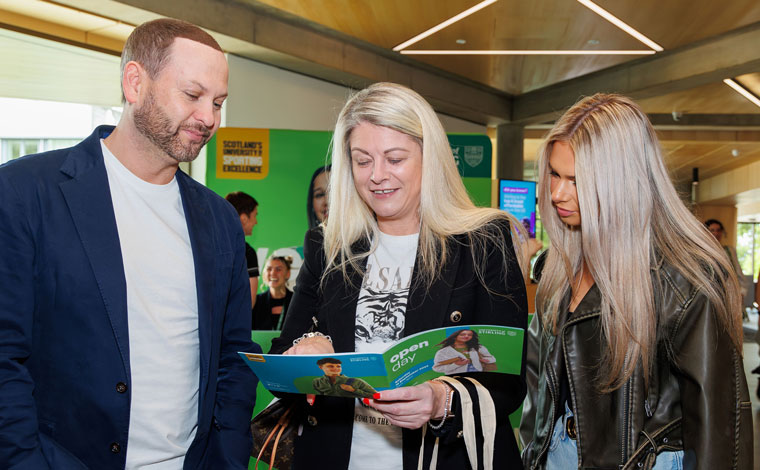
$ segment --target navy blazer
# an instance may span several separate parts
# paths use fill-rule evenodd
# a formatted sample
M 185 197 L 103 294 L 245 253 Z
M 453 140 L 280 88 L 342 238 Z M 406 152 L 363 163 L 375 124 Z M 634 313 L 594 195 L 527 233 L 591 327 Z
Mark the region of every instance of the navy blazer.
M 127 446 L 131 391 L 126 284 L 117 227 L 100 142 L 113 128 L 104 125 L 75 147 L 17 159 L 0 167 L 0 469 L 124 469 Z M 244 253 L 244 236 L 233 206 L 178 170 L 176 174 L 186 217 L 194 261 L 198 298 L 200 373 L 198 430 L 185 458 L 184 468 L 246 468 L 250 451 L 249 424 L 255 397 L 256 378 L 238 356 L 236 351 L 261 351 L 250 339 L 250 293 Z
M 415 264 L 405 318 L 404 336 L 435 328 L 463 325 L 488 324 L 527 328 L 527 296 L 521 271 L 514 255 L 506 260 L 496 248 L 490 245 L 486 256 L 473 256 L 470 248 L 472 240 L 466 235 L 456 235 L 449 240 L 447 261 L 440 276 L 428 287 L 415 281 L 419 278 L 418 263 Z M 299 271 L 295 290 L 281 336 L 272 341 L 271 353 L 282 353 L 292 345 L 292 341 L 311 328 L 315 316 L 318 322 L 317 330 L 331 337 L 335 352 L 353 352 L 355 348 L 355 316 L 362 278 L 357 272 L 349 267 L 349 281 L 345 280 L 341 272 L 333 271 L 321 282 L 326 266 L 321 227 L 307 231 L 304 243 L 304 262 Z M 304 398 L 297 399 L 303 406 L 304 426 L 296 441 L 296 450 L 292 469 L 310 468 L 318 461 L 320 468 L 342 469 L 348 467 L 353 429 L 354 401 L 339 397 L 317 396 L 313 406 L 307 406 Z M 485 373 L 457 374 L 475 377 L 488 389 L 495 403 L 497 424 L 493 468 L 522 469 L 522 463 L 508 416 L 521 405 L 526 392 L 524 359 L 520 375 Z M 461 437 L 462 423 L 461 408 L 455 407 L 455 418 L 444 425 L 440 433 L 441 441 L 438 457 L 438 469 L 470 469 L 464 441 Z M 422 435 L 421 430 L 403 429 L 403 469 L 417 469 Z M 510 229 L 506 222 L 492 222 L 488 228 L 492 234 L 504 238 L 512 252 Z M 426 438 L 424 468 L 428 467 L 432 456 L 434 440 Z M 370 244 L 365 240 L 354 245 L 354 252 L 367 252 Z M 476 276 L 476 263 L 483 266 L 481 280 Z M 473 385 L 464 380 L 463 384 L 474 394 Z

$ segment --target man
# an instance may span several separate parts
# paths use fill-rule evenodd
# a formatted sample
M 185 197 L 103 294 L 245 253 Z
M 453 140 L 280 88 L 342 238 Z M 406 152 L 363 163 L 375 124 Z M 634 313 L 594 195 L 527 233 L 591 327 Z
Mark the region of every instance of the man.
M 250 236 L 254 227 L 257 225 L 258 203 L 255 198 L 241 191 L 226 194 L 225 198 L 236 210 L 245 236 Z M 258 281 L 260 272 L 256 250 L 245 241 L 245 253 L 248 271 L 252 306 L 255 306 L 258 288 Z
M 377 392 L 373 387 L 363 380 L 359 378 L 350 378 L 342 375 L 342 362 L 334 358 L 322 358 L 317 361 L 317 366 L 322 370 L 325 375 L 314 379 L 312 383 L 313 388 L 320 394 L 333 396 L 359 398 L 372 398 Z
M 250 305 L 241 227 L 230 205 L 177 169 L 180 161 L 191 161 L 219 126 L 220 108 L 227 94 L 227 63 L 218 43 L 201 29 L 181 21 L 161 19 L 138 26 L 125 43 L 121 66 L 124 112 L 117 127 L 99 126 L 92 135 L 75 147 L 22 158 L 0 168 L 0 469 L 113 469 L 246 468 L 250 446 L 248 427 L 255 396 L 256 380 L 236 351 L 261 351 L 250 339 Z

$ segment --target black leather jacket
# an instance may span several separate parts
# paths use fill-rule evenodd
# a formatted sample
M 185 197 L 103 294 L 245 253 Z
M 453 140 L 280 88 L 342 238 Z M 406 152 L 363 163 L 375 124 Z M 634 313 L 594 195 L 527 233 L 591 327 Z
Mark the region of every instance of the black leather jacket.
M 684 450 L 684 469 L 753 469 L 753 447 L 751 406 L 741 356 L 722 327 L 718 325 L 707 299 L 672 267 L 661 265 L 653 269 L 658 326 L 657 358 L 647 387 L 640 367 L 621 388 L 610 393 L 600 394 L 594 384 L 605 346 L 602 340 L 600 314 L 600 293 L 595 285 L 573 312 L 559 323 L 557 337 L 545 332 L 537 314 L 530 325 L 527 364 L 528 395 L 524 407 L 520 436 L 524 447 L 523 459 L 526 469 L 544 469 L 553 426 L 559 415 L 559 354 L 564 354 L 576 422 L 579 469 L 651 469 L 658 452 Z

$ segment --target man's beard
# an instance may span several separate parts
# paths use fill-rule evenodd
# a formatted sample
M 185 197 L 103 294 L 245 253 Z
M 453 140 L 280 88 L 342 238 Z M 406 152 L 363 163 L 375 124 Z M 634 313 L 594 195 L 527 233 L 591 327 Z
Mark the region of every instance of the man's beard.
M 190 125 L 174 125 L 169 117 L 165 112 L 156 102 L 152 91 L 149 92 L 144 104 L 134 111 L 134 123 L 137 130 L 147 138 L 157 147 L 178 162 L 189 162 L 194 160 L 198 155 L 202 146 L 206 144 L 211 136 L 211 129 L 202 124 Z M 182 129 L 188 129 L 200 133 L 203 137 L 203 141 L 197 142 L 183 143 L 179 134 Z

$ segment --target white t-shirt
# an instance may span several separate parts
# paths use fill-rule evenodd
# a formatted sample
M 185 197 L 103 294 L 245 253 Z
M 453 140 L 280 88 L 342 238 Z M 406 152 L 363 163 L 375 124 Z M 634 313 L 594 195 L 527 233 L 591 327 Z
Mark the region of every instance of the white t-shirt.
M 356 352 L 382 352 L 391 343 L 400 339 L 403 334 L 408 297 L 418 244 L 418 234 L 395 236 L 380 233 L 377 249 L 369 258 L 356 309 L 355 348 Z M 392 425 L 376 410 L 366 407 L 358 399 L 356 402 L 349 470 L 384 470 L 402 467 L 402 441 L 401 428 Z
M 166 185 L 151 184 L 134 175 L 110 152 L 101 139 L 101 142 L 118 230 L 126 280 L 131 379 L 131 402 L 126 464 L 126 469 L 170 470 L 182 468 L 185 455 L 196 433 L 198 416 L 199 368 L 198 306 L 193 257 L 185 215 L 176 178 Z

